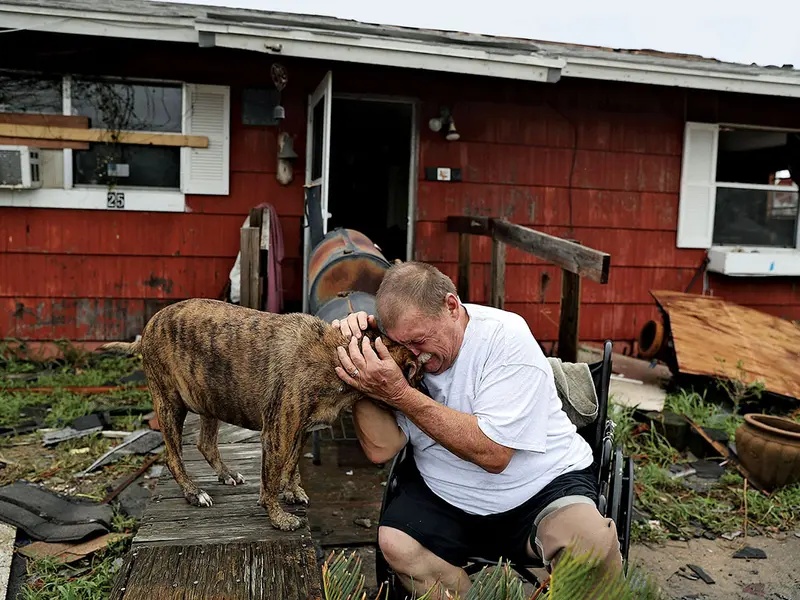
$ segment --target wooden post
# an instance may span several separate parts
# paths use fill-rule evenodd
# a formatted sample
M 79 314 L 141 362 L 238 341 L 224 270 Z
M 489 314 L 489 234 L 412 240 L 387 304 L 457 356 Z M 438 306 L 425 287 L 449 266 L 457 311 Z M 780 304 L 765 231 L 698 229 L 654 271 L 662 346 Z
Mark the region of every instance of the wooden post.
M 260 262 L 259 257 L 260 233 L 258 228 L 250 227 L 243 227 L 240 231 L 240 250 L 241 254 L 240 273 L 241 298 L 240 302 L 242 306 L 253 308 L 259 308 L 259 274 Z
M 505 243 L 493 238 L 492 245 L 491 279 L 490 290 L 490 305 L 494 307 L 504 309 L 505 287 Z
M 466 303 L 470 301 L 469 299 L 471 262 L 471 234 L 465 233 L 459 233 L 459 246 L 457 290 L 461 302 Z
M 565 362 L 577 362 L 579 317 L 581 289 L 581 278 L 578 274 L 562 269 L 562 290 L 559 325 L 558 348 L 558 358 Z

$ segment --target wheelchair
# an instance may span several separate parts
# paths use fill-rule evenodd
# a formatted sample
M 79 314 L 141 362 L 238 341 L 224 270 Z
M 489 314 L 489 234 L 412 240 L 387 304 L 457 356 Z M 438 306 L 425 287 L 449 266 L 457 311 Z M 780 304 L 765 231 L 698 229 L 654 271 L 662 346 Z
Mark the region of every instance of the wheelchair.
M 608 402 L 612 363 L 612 341 L 605 341 L 602 360 L 589 364 L 598 399 L 598 415 L 594 422 L 578 429 L 578 433 L 588 442 L 592 449 L 599 490 L 597 508 L 602 515 L 613 520 L 616 525 L 625 571 L 627 567 L 630 541 L 634 492 L 634 472 L 632 458 L 623 456 L 622 448 L 614 443 L 614 423 L 608 417 Z M 402 484 L 401 475 L 406 462 L 413 459 L 413 453 L 408 443 L 392 460 L 382 500 L 381 517 Z M 386 561 L 377 543 L 376 566 L 377 584 L 388 586 L 390 598 L 400 600 L 406 597 L 407 592 Z M 530 558 L 523 563 L 511 561 L 510 566 L 523 578 L 538 587 L 541 583 L 529 569 L 543 569 L 544 565 L 540 559 Z M 469 558 L 466 565 L 461 565 L 470 576 L 484 567 L 496 565 L 497 559 L 490 557 L 475 556 Z

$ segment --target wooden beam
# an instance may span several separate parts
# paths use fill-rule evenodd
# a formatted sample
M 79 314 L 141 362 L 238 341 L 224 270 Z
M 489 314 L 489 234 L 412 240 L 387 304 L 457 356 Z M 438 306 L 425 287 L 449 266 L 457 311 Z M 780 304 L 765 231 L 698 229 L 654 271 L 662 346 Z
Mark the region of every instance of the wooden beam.
M 607 283 L 610 264 L 610 255 L 578 244 L 500 219 L 478 216 L 450 216 L 447 220 L 447 228 L 448 232 L 490 236 L 518 249 L 527 252 L 564 269 L 603 284 Z
M 487 217 L 451 216 L 447 218 L 447 228 L 448 232 L 482 235 L 491 235 L 490 223 L 491 219 Z
M 102 129 L 81 129 L 70 127 L 40 126 L 30 125 L 0 124 L 0 137 L 10 137 L 53 140 L 61 140 L 106 143 L 114 141 L 118 143 L 144 145 L 203 148 L 207 148 L 209 143 L 208 138 L 204 136 L 187 136 L 178 134 L 134 132 L 118 132 Z
M 505 244 L 499 240 L 493 239 L 492 250 L 490 297 L 490 306 L 501 309 L 504 309 L 505 289 Z
M 88 142 L 84 142 L 64 140 L 47 140 L 28 138 L 22 138 L 0 137 L 0 145 L 8 145 L 34 147 L 40 149 L 65 149 L 88 150 L 90 146 Z
M 470 275 L 471 267 L 471 238 L 470 234 L 464 233 L 459 233 L 459 255 L 457 283 L 457 292 L 461 301 L 465 303 L 469 302 L 469 294 L 471 279 Z
M 607 283 L 610 264 L 610 255 L 558 237 L 553 236 L 502 220 L 493 219 L 490 228 L 493 237 L 504 242 L 509 245 L 532 254 L 565 270 L 603 284 Z
M 240 269 L 240 304 L 246 307 L 259 309 L 259 242 L 260 234 L 258 228 L 250 227 L 242 227 L 240 231 L 240 250 L 241 254 Z
M 577 362 L 578 346 L 578 338 L 581 286 L 581 278 L 579 274 L 562 269 L 562 288 L 558 342 L 558 358 L 565 362 Z
M 51 114 L 27 113 L 6 113 L 0 112 L 0 124 L 32 125 L 35 126 L 60 127 L 89 129 L 89 121 L 88 117 L 82 116 L 59 115 Z

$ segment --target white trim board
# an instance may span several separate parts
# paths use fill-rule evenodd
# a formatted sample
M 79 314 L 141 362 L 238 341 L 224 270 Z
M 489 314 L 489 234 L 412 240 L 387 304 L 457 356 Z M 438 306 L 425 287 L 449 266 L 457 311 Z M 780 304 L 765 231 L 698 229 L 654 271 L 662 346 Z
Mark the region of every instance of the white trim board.
M 265 15 L 274 21 L 270 24 L 248 22 L 242 11 L 220 8 L 221 20 L 207 18 L 208 6 L 173 4 L 169 12 L 147 11 L 148 2 L 130 2 L 131 11 L 96 10 L 7 3 L 0 0 L 0 22 L 8 29 L 58 30 L 65 33 L 191 43 L 209 47 L 215 45 L 269 53 L 278 56 L 290 56 L 452 72 L 502 78 L 555 82 L 561 77 L 582 78 L 777 96 L 800 97 L 800 72 L 792 69 L 781 69 L 649 54 L 616 53 L 611 50 L 470 34 L 439 35 L 440 39 L 430 39 L 432 34 L 423 30 L 372 25 L 324 17 L 284 14 L 279 16 L 269 11 L 250 11 L 254 21 Z M 236 22 L 224 18 L 229 12 Z
M 118 211 L 184 212 L 186 208 L 185 195 L 178 191 L 162 191 L 137 188 L 117 188 L 113 190 L 88 188 L 74 188 L 69 190 L 59 189 L 45 189 L 14 191 L 0 190 L 0 207 L 39 208 L 80 209 Z M 124 208 L 108 208 L 108 193 L 124 193 Z
M 800 251 L 792 249 L 717 247 L 712 247 L 708 252 L 709 262 L 707 270 L 731 276 L 749 277 L 766 276 L 800 276 Z

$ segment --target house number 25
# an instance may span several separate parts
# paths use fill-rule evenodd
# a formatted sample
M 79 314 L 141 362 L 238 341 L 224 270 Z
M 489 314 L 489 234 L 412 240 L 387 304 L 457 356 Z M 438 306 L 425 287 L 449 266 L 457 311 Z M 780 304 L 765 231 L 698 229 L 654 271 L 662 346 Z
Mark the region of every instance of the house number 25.
M 125 196 L 123 192 L 107 192 L 107 208 L 116 209 L 124 209 L 125 205 Z

